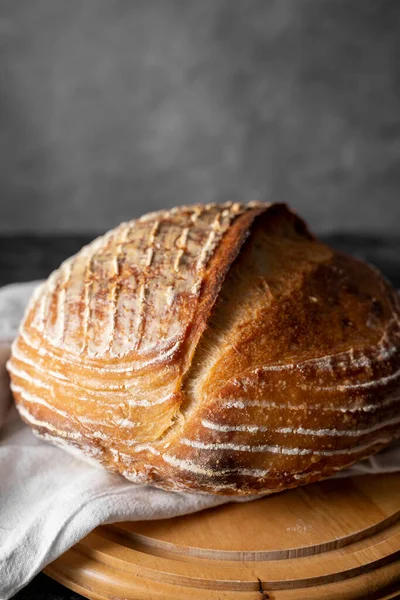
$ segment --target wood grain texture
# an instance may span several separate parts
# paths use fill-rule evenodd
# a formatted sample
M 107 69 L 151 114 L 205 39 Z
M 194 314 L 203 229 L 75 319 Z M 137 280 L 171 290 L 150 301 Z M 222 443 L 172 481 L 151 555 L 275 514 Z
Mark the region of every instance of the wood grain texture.
M 99 528 L 44 570 L 56 580 L 90 598 L 108 600 L 116 597 L 139 600 L 167 600 L 190 597 L 196 600 L 217 599 L 265 600 L 342 599 L 346 600 L 395 598 L 400 589 L 400 475 L 358 477 L 350 480 L 328 481 L 247 503 L 226 505 L 197 514 L 162 521 L 118 524 Z

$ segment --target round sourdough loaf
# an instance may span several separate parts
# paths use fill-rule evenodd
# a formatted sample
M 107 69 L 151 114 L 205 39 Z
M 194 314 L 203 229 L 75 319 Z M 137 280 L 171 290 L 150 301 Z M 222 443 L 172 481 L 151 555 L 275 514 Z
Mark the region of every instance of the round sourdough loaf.
M 185 206 L 150 214 L 123 224 L 88 245 L 57 269 L 32 297 L 8 364 L 12 389 L 21 416 L 38 435 L 132 480 L 168 489 L 238 495 L 275 492 L 322 479 L 374 453 L 400 435 L 400 315 L 398 295 L 375 269 L 329 248 L 311 236 L 303 221 L 283 204 L 229 203 Z

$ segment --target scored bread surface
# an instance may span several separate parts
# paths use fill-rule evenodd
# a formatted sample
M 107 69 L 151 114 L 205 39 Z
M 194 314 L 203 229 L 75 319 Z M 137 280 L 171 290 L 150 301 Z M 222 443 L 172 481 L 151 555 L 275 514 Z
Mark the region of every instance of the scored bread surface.
M 61 265 L 37 291 L 29 305 L 8 364 L 12 389 L 21 416 L 38 435 L 138 482 L 176 490 L 241 495 L 273 492 L 321 479 L 381 449 L 400 434 L 400 315 L 398 296 L 375 269 L 332 250 L 311 236 L 303 222 L 283 204 L 248 203 L 186 206 L 150 214 L 120 226 L 91 243 Z

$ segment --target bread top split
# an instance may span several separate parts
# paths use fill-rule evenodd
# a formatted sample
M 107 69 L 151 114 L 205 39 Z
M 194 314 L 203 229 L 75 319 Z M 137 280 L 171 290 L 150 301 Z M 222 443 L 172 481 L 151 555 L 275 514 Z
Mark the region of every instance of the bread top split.
M 169 489 L 229 494 L 269 493 L 321 479 L 381 449 L 400 434 L 400 313 L 398 295 L 375 269 L 327 247 L 312 236 L 303 221 L 283 204 L 230 203 L 186 206 L 150 214 L 122 225 L 99 238 L 62 264 L 37 291 L 29 305 L 8 365 L 14 396 L 21 415 L 37 434 L 140 483 L 146 482 Z

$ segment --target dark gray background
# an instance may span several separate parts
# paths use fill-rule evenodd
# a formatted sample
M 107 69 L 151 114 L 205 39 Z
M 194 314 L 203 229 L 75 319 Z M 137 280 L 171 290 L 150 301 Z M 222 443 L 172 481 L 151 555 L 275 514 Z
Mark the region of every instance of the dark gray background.
M 151 209 L 183 203 L 257 198 L 288 202 L 306 217 L 315 231 L 348 231 L 396 234 L 400 233 L 400 1 L 391 0 L 0 0 L 0 232 L 100 231 Z

